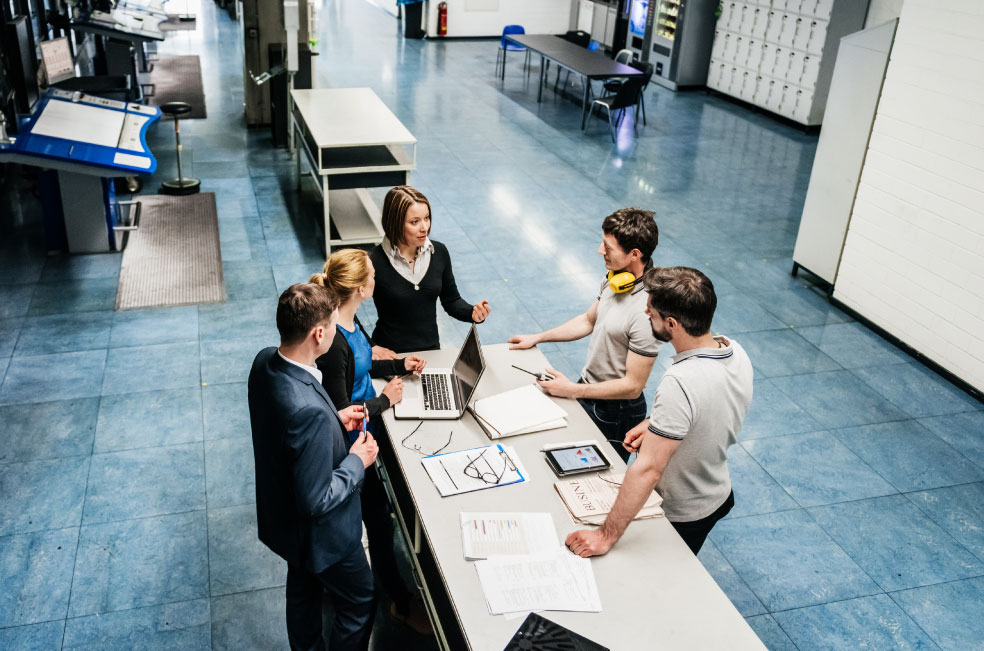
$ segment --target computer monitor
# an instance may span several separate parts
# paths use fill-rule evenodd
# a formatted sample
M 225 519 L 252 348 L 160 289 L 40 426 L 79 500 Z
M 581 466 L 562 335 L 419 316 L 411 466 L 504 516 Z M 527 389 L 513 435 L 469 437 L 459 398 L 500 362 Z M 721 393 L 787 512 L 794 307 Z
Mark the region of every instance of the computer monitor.
M 75 77 L 75 66 L 67 37 L 61 37 L 40 43 L 42 59 L 48 84 L 53 84 L 63 80 Z

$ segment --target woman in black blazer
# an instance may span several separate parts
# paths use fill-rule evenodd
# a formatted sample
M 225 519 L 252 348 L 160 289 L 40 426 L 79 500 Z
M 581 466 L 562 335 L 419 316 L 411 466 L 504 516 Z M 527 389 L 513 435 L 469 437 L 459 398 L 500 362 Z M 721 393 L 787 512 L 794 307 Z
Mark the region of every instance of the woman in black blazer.
M 375 267 L 378 281 L 374 301 L 378 317 L 372 337 L 376 344 L 396 352 L 438 349 L 440 345 L 436 315 L 436 304 L 439 298 L 445 311 L 458 320 L 470 323 L 482 323 L 490 313 L 488 301 L 482 301 L 472 305 L 461 298 L 455 282 L 448 250 L 443 244 L 429 239 L 431 224 L 430 204 L 424 195 L 410 186 L 396 186 L 387 193 L 382 210 L 382 224 L 385 235 L 383 242 L 371 251 L 370 257 Z
M 372 360 L 372 343 L 355 315 L 362 301 L 372 296 L 375 283 L 372 264 L 364 251 L 347 249 L 334 252 L 325 264 L 323 273 L 313 275 L 310 282 L 329 287 L 339 298 L 339 319 L 331 349 L 315 361 L 322 374 L 322 384 L 337 409 L 342 409 L 351 404 L 364 404 L 369 417 L 369 429 L 383 445 L 388 445 L 378 417 L 382 412 L 402 399 L 403 383 L 399 376 L 412 372 L 419 373 L 426 365 L 425 360 L 413 355 L 400 359 Z M 418 633 L 427 634 L 430 630 L 429 622 L 420 604 L 415 602 L 400 576 L 394 555 L 392 521 L 385 492 L 375 467 L 366 468 L 365 478 L 361 493 L 363 521 L 367 531 L 372 569 L 392 602 L 390 610 L 392 616 L 405 623 Z M 394 376 L 377 397 L 371 378 Z

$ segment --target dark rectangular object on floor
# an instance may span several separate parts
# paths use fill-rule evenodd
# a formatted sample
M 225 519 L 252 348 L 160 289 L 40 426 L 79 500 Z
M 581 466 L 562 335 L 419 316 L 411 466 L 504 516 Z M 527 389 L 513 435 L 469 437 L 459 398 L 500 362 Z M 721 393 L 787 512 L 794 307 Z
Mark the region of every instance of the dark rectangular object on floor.
M 148 104 L 155 106 L 161 106 L 166 103 L 176 101 L 185 102 L 192 106 L 192 111 L 181 117 L 182 120 L 191 119 L 204 119 L 207 115 L 200 60 L 198 55 L 189 55 L 185 56 L 162 56 L 156 63 L 152 72 L 140 75 L 140 84 L 153 84 L 153 93 L 147 92 Z
M 223 274 L 215 198 L 214 192 L 185 196 L 148 195 L 136 197 L 143 205 L 138 231 L 131 233 L 123 257 L 116 303 L 116 310 L 220 302 L 225 300 Z

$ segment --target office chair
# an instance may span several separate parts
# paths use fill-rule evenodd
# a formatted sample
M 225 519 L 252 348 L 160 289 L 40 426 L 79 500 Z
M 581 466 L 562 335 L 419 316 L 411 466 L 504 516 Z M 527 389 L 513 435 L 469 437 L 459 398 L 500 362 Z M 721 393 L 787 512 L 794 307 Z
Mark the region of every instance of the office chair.
M 621 85 L 615 94 L 593 100 L 589 115 L 593 113 L 595 106 L 599 105 L 605 109 L 607 113 L 612 141 L 615 142 L 615 130 L 624 117 L 625 110 L 630 107 L 636 107 L 636 123 L 638 118 L 638 104 L 643 82 L 642 77 L 628 77 Z M 613 122 L 613 115 L 614 111 L 619 111 L 619 117 Z
M 630 65 L 634 58 L 634 54 L 631 49 L 623 48 L 613 58 L 613 60 L 624 65 Z M 605 92 L 612 94 L 616 93 L 618 89 L 625 79 L 624 77 L 607 79 L 603 84 Z
M 529 77 L 531 52 L 526 47 L 507 40 L 507 35 L 518 35 L 525 34 L 525 29 L 520 25 L 507 25 L 503 29 L 500 41 L 495 68 L 496 75 L 499 73 L 499 66 L 502 65 L 503 69 L 501 73 L 504 76 L 505 51 L 526 51 L 524 64 Z

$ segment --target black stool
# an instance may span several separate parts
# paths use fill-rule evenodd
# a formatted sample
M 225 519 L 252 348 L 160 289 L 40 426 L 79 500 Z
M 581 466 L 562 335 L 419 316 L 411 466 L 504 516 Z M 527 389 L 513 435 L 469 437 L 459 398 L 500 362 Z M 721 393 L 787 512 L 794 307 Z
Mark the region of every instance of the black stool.
M 187 195 L 196 193 L 200 191 L 200 180 L 195 178 L 183 177 L 181 167 L 181 150 L 179 120 L 179 116 L 189 113 L 193 108 L 185 102 L 169 102 L 159 107 L 162 113 L 171 117 L 174 122 L 176 144 L 177 170 L 178 174 L 177 178 L 162 182 L 160 189 L 161 194 L 174 195 Z

